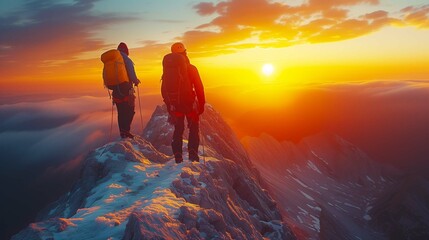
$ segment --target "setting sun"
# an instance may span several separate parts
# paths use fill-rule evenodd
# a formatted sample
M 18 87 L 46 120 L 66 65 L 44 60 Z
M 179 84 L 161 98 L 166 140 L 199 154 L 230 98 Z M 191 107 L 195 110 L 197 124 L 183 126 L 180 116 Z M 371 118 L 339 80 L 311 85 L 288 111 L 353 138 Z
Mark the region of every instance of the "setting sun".
M 143 239 L 227 238 L 254 239 L 429 239 L 429 126 L 429 0 L 179 0 L 152 1 L 80 0 L 0 0 L 0 179 L 14 179 L 2 186 L 5 221 L 0 224 L 0 239 L 32 239 L 47 236 L 57 239 Z M 22 199 L 31 199 L 23 208 Z
M 272 64 L 268 63 L 267 63 L 263 65 L 262 68 L 262 73 L 267 76 L 269 76 L 273 74 L 274 70 L 274 66 Z

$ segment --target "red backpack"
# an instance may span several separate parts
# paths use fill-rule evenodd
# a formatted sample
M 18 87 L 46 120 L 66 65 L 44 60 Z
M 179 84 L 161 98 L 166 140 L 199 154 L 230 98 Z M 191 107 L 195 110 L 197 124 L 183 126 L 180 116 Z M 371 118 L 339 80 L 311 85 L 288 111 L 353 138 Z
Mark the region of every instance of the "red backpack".
M 162 64 L 163 66 L 163 70 L 161 90 L 162 96 L 170 111 L 174 111 L 181 112 L 186 114 L 191 112 L 193 108 L 193 104 L 195 100 L 195 96 L 192 84 L 190 79 L 188 75 L 188 65 L 185 57 L 178 53 L 171 53 L 164 56 Z

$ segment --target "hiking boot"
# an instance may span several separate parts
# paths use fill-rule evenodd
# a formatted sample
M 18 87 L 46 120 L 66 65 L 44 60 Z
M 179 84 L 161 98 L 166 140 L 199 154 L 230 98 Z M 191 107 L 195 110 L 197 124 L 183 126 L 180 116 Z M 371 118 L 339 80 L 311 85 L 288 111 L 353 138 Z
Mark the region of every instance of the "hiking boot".
M 189 160 L 193 162 L 199 162 L 199 157 L 197 153 L 193 152 L 189 152 Z
M 175 159 L 175 162 L 178 164 L 184 161 L 183 160 L 182 154 L 178 153 L 174 155 Z
M 125 139 L 123 138 L 128 138 L 133 139 L 134 137 L 134 135 L 127 131 L 121 131 L 120 136 L 121 134 L 121 138 Z

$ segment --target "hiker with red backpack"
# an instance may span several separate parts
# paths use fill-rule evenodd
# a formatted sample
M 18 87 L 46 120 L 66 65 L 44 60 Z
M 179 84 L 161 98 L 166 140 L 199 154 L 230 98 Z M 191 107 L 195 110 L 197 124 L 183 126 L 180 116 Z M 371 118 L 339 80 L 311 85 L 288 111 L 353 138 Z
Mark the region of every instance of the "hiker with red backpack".
M 104 64 L 103 75 L 104 83 L 108 88 L 112 90 L 112 99 L 117 108 L 118 116 L 118 124 L 120 132 L 120 136 L 123 138 L 134 138 L 134 135 L 130 133 L 131 124 L 135 113 L 135 98 L 133 85 L 137 86 L 140 82 L 136 75 L 133 61 L 128 57 L 129 53 L 129 50 L 127 46 L 123 41 L 118 45 L 117 50 L 111 50 L 104 53 L 101 58 Z
M 161 92 L 169 114 L 169 122 L 175 126 L 171 146 L 177 164 L 183 162 L 182 150 L 184 127 L 184 120 L 186 117 L 189 129 L 188 146 L 189 161 L 199 162 L 198 150 L 200 138 L 199 137 L 199 115 L 204 112 L 205 100 L 204 88 L 200 76 L 196 67 L 190 63 L 185 46 L 181 42 L 176 42 L 171 47 L 171 52 L 163 57 L 163 70 Z

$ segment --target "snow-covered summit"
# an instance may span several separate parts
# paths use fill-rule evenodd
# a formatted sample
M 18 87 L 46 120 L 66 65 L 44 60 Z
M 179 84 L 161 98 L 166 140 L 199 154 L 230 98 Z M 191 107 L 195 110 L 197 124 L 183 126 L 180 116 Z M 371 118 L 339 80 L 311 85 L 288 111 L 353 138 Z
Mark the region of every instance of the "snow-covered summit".
M 160 106 L 154 114 L 145 131 L 145 136 L 148 140 L 137 136 L 132 140 L 117 140 L 97 149 L 88 155 L 79 180 L 69 192 L 42 212 L 37 220 L 11 239 L 179 239 L 294 239 L 293 235 L 284 223 L 276 204 L 266 191 L 261 188 L 258 181 L 250 171 L 254 171 L 239 142 L 221 121 L 214 122 L 205 131 L 204 162 L 194 163 L 187 161 L 177 165 L 169 155 L 164 153 L 167 148 L 161 144 L 163 139 L 170 139 L 168 135 L 172 127 L 165 123 L 166 117 Z M 221 117 L 209 107 L 202 124 L 204 129 L 204 121 L 210 121 Z M 158 143 L 152 136 L 159 136 Z

